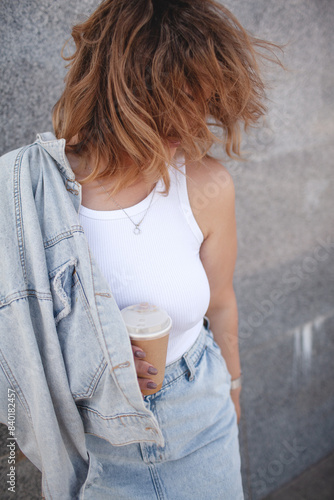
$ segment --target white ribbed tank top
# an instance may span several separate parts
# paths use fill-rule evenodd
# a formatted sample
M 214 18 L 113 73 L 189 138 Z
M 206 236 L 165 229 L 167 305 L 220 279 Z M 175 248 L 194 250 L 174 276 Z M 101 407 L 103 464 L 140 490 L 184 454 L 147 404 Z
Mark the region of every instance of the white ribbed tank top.
M 209 282 L 199 256 L 199 250 L 204 238 L 191 210 L 187 190 L 186 177 L 171 166 L 169 170 L 171 183 L 168 197 L 161 195 L 164 187 L 162 179 L 158 182 L 151 206 L 140 226 L 142 231 L 140 235 L 133 234 L 134 225 L 122 210 L 104 211 L 93 210 L 81 205 L 79 213 L 80 222 L 84 229 L 90 249 L 100 269 L 107 281 L 117 304 L 120 309 L 142 302 L 148 302 L 165 309 L 172 319 L 173 323 L 169 338 L 166 364 L 173 362 L 182 356 L 195 341 L 203 324 L 203 317 L 208 309 L 210 298 Z M 138 204 L 124 209 L 135 223 L 139 222 L 144 215 L 151 201 L 152 192 Z M 178 166 L 182 172 L 186 172 L 184 157 L 178 159 Z

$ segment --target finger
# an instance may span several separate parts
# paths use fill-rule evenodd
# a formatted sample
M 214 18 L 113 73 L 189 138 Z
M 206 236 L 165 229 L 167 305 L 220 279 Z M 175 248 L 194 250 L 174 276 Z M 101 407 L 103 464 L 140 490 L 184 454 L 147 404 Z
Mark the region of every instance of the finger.
M 155 367 L 146 361 L 139 360 L 135 358 L 135 366 L 138 378 L 139 377 L 148 377 L 151 375 L 155 375 L 159 372 L 158 371 Z
M 134 357 L 136 357 L 142 359 L 146 357 L 146 353 L 140 348 L 139 348 L 136 346 L 132 345 L 132 348 Z
M 138 380 L 139 386 L 141 391 L 149 389 L 154 389 L 158 386 L 157 385 L 153 380 L 149 379 L 142 378 L 138 378 Z
M 146 354 L 142 349 L 132 345 L 132 349 L 133 351 L 136 370 L 138 376 L 153 375 L 157 375 L 158 371 L 153 365 L 145 361 L 141 360 L 146 357 Z

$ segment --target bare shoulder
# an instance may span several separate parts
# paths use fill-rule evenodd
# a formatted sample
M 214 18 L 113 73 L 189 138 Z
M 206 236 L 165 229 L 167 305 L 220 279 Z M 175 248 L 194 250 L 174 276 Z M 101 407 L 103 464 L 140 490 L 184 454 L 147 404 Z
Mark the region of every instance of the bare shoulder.
M 233 179 L 231 175 L 223 164 L 212 156 L 207 156 L 199 162 L 190 162 L 186 161 L 187 187 L 190 204 L 195 218 L 198 224 L 201 229 L 205 239 L 216 229 L 215 226 L 222 224 L 224 216 L 229 217 L 234 210 L 234 201 L 235 193 Z

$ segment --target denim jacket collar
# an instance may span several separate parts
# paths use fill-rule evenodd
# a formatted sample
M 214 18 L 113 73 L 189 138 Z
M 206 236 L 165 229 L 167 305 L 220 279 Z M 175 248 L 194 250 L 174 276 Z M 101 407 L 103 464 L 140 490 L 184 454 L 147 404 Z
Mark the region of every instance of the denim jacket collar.
M 55 160 L 57 167 L 63 178 L 66 190 L 70 193 L 73 205 L 77 213 L 79 212 L 82 196 L 82 186 L 75 179 L 75 175 L 70 165 L 65 153 L 66 140 L 62 138 L 58 140 L 52 132 L 45 132 L 37 134 L 36 144 L 38 144 Z
M 62 138 L 58 140 L 52 132 L 45 132 L 37 134 L 36 143 L 39 143 L 56 161 L 59 169 L 62 174 L 70 181 L 75 181 L 75 175 L 67 159 L 65 152 L 66 140 Z

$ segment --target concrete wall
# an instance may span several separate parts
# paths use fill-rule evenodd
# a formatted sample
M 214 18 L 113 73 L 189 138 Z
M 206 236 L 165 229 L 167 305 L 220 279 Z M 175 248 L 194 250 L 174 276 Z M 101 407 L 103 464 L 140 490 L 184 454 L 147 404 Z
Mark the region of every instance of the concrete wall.
M 262 127 L 253 131 L 243 142 L 248 152 L 247 161 L 243 163 L 225 161 L 235 181 L 239 248 L 235 277 L 235 286 L 239 307 L 240 350 L 244 379 L 241 403 L 243 414 L 239 426 L 245 499 L 259 500 L 334 450 L 334 403 L 333 374 L 334 338 L 334 236 L 333 165 L 334 149 L 333 84 L 334 68 L 333 41 L 334 3 L 330 0 L 287 0 L 281 3 L 270 0 L 226 0 L 225 4 L 249 30 L 258 36 L 286 45 L 283 62 L 288 68 L 287 72 L 270 67 L 267 78 L 271 85 L 268 117 Z M 2 0 L 0 7 L 1 120 L 0 154 L 33 141 L 37 132 L 51 130 L 51 108 L 61 93 L 65 71 L 60 52 L 63 42 L 69 35 L 71 26 L 96 6 L 97 1 Z M 39 498 L 40 474 L 26 459 L 17 463 L 17 493 L 24 489 L 28 492 L 24 498 Z M 1 491 L 5 490 L 5 477 L 8 471 L 6 445 L 7 429 L 2 425 L 1 466 Z M 223 152 L 214 150 L 220 157 Z

